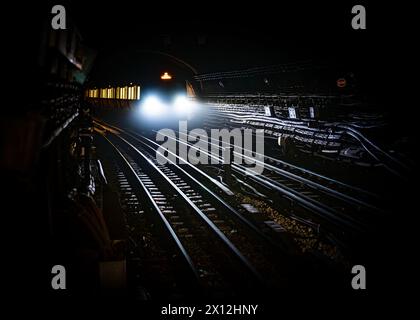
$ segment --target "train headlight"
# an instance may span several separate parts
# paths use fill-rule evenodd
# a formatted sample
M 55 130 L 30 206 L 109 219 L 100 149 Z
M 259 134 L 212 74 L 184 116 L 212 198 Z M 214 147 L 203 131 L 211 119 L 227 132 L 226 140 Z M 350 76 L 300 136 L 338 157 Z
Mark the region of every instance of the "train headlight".
M 190 100 L 186 97 L 186 96 L 180 95 L 176 97 L 174 101 L 174 108 L 176 113 L 181 114 L 188 114 L 192 112 L 195 108 L 195 102 Z
M 164 103 L 156 96 L 150 96 L 146 98 L 142 105 L 142 111 L 146 116 L 150 116 L 154 117 L 163 115 L 166 111 L 166 107 Z

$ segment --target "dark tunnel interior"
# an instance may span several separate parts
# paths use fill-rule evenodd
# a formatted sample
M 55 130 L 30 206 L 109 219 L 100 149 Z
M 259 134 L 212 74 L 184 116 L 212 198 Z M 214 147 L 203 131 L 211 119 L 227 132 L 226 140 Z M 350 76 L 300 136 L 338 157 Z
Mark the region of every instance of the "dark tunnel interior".
M 0 121 L 0 172 L 3 184 L 3 230 L 9 231 L 3 241 L 4 278 L 7 283 L 6 295 L 21 305 L 36 304 L 38 299 L 79 307 L 86 303 L 123 309 L 133 306 L 139 314 L 151 319 L 212 318 L 227 316 L 247 319 L 278 317 L 281 309 L 306 309 L 330 315 L 334 304 L 357 312 L 359 306 L 385 311 L 373 301 L 393 301 L 415 277 L 412 273 L 414 222 L 417 158 L 417 119 L 414 100 L 408 99 L 418 81 L 409 79 L 408 74 L 416 76 L 412 11 L 407 5 L 349 1 L 330 3 L 295 1 L 226 2 L 64 1 L 12 5 L 4 13 L 16 19 L 2 20 L 4 99 Z

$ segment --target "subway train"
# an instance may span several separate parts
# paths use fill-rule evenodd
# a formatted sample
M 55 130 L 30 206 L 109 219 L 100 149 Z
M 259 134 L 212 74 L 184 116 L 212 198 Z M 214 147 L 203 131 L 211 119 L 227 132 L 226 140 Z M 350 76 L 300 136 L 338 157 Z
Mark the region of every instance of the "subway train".
M 196 108 L 195 96 L 193 88 L 187 81 L 178 79 L 168 72 L 163 72 L 158 79 L 154 79 L 146 84 L 143 88 L 139 106 L 141 112 L 146 116 L 177 116 L 188 115 L 192 113 Z
M 110 107 L 122 107 L 137 108 L 144 117 L 157 117 L 190 116 L 197 108 L 197 104 L 195 98 L 195 93 L 193 87 L 188 81 L 176 78 L 172 73 L 166 71 L 158 75 L 155 75 L 140 85 L 133 85 L 102 88 L 93 88 L 86 90 L 86 98 L 90 100 L 95 106 Z

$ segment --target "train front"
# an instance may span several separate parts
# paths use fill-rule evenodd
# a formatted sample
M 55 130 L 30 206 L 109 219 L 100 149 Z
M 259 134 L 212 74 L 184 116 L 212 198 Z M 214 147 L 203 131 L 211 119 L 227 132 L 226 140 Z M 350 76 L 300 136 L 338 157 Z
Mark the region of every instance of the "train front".
M 170 119 L 177 118 L 191 118 L 197 110 L 198 105 L 195 99 L 194 91 L 187 81 L 179 79 L 177 79 L 175 75 L 169 72 L 164 72 L 143 86 L 142 94 L 140 99 L 139 108 L 142 115 L 146 118 Z

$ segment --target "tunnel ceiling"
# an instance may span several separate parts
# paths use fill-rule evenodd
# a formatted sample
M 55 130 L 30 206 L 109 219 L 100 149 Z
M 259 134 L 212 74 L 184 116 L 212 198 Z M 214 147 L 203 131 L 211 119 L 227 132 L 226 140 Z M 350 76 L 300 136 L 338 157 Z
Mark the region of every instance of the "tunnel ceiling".
M 187 80 L 191 81 L 197 71 L 185 61 L 161 51 L 151 50 L 142 50 L 134 47 L 130 47 L 125 49 L 119 50 L 104 51 L 98 56 L 88 81 L 89 86 L 115 86 L 132 83 L 140 84 L 157 82 L 164 72 L 168 72 L 179 80 Z
M 83 4 L 71 4 L 70 9 L 76 23 L 80 28 L 86 43 L 99 50 L 105 60 L 116 51 L 125 50 L 129 57 L 129 51 L 134 48 L 158 50 L 175 55 L 195 66 L 200 73 L 222 71 L 271 64 L 293 62 L 310 58 L 340 63 L 350 56 L 355 64 L 373 59 L 378 54 L 361 50 L 367 38 L 359 34 L 355 37 L 348 22 L 351 17 L 351 6 L 340 4 L 329 6 L 330 10 L 326 11 L 324 6 L 311 5 L 306 3 L 284 4 L 285 3 L 260 4 L 256 6 L 248 6 L 243 4 L 239 7 L 231 6 L 227 7 L 223 2 L 202 3 L 198 5 L 184 3 L 160 4 L 145 3 L 113 5 L 99 5 L 84 2 Z M 378 39 L 378 48 L 381 47 L 383 39 Z M 120 62 L 114 59 L 114 64 Z
M 206 73 L 235 70 L 311 59 L 315 61 L 321 60 L 330 64 L 344 64 L 347 70 L 369 72 L 371 81 L 365 81 L 391 89 L 392 85 L 387 82 L 378 83 L 375 79 L 389 79 L 389 72 L 397 72 L 401 69 L 396 64 L 384 66 L 384 53 L 396 47 L 401 52 L 411 52 L 406 48 L 410 43 L 393 30 L 394 24 L 389 22 L 390 13 L 386 5 L 369 3 L 369 26 L 365 33 L 353 32 L 350 25 L 352 4 L 340 3 L 319 5 L 302 1 L 278 2 L 260 1 L 256 4 L 232 3 L 217 1 L 195 3 L 179 2 L 166 3 L 145 1 L 107 3 L 96 1 L 61 1 L 68 13 L 69 20 L 77 26 L 83 38 L 84 44 L 98 52 L 96 71 L 104 67 L 116 70 L 115 77 L 119 71 L 124 79 L 125 69 L 128 74 L 137 68 L 127 66 L 132 48 L 166 52 L 182 59 L 196 68 L 199 73 Z M 12 50 L 4 50 L 10 56 L 4 60 L 18 63 L 6 63 L 6 74 L 15 82 L 30 69 L 34 75 L 39 43 L 39 34 L 43 29 L 42 23 L 51 19 L 51 8 L 55 1 L 27 4 L 24 10 L 17 8 L 9 12 L 19 12 L 19 23 L 4 26 L 4 31 L 13 27 L 14 33 L 5 32 L 5 41 L 11 45 Z M 126 52 L 122 60 L 112 58 L 115 52 Z M 393 20 L 400 10 L 394 9 Z M 126 80 L 131 82 L 131 74 Z M 111 60 L 113 65 L 105 64 Z M 111 74 L 105 70 L 104 75 Z
M 136 50 L 153 50 L 168 53 L 192 65 L 200 74 L 245 69 L 255 67 L 310 60 L 333 65 L 344 65 L 344 69 L 356 72 L 361 71 L 370 73 L 367 82 L 376 83 L 374 79 L 386 79 L 388 70 L 383 67 L 380 57 L 389 49 L 389 43 L 399 41 L 394 38 L 399 36 L 392 32 L 392 24 L 387 23 L 386 7 L 379 4 L 369 4 L 369 30 L 362 34 L 353 32 L 350 25 L 351 15 L 351 4 L 338 3 L 326 5 L 309 4 L 305 1 L 277 2 L 260 1 L 256 4 L 248 5 L 244 3 L 230 4 L 220 1 L 193 3 L 128 2 L 107 3 L 96 1 L 63 1 L 70 19 L 78 28 L 86 46 L 95 50 L 98 54 L 89 79 L 94 82 L 98 78 L 105 84 L 109 82 L 136 82 L 140 70 L 144 67 L 136 55 Z M 22 17 L 29 24 L 21 26 L 21 37 L 15 37 L 11 43 L 18 43 L 22 38 L 29 41 L 20 52 L 28 57 L 26 65 L 30 65 L 36 55 L 38 36 L 35 30 L 39 30 L 39 16 L 44 16 L 48 21 L 51 5 L 57 3 L 49 1 L 44 4 L 31 5 Z M 21 70 L 20 74 L 24 73 L 24 63 L 9 66 Z M 28 36 L 28 25 L 34 26 L 33 36 Z M 374 32 L 376 37 L 369 37 L 368 32 Z M 29 55 L 27 49 L 31 49 L 34 53 Z

